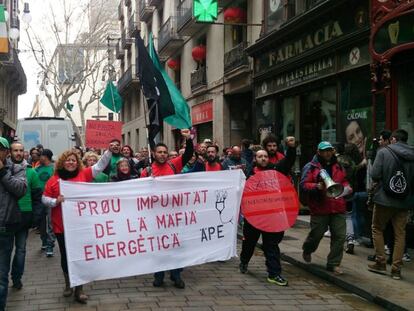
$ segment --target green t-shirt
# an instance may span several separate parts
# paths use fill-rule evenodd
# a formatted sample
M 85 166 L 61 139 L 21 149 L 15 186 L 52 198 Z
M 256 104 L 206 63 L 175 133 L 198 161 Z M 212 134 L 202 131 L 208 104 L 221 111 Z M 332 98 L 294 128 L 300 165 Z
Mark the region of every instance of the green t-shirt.
M 119 154 L 115 155 L 112 155 L 110 165 L 110 170 L 109 177 L 112 177 L 117 175 L 117 169 L 116 165 L 119 159 L 121 159 L 122 156 Z
M 47 166 L 40 165 L 42 166 L 37 167 L 35 170 L 38 176 L 40 182 L 40 186 L 42 190 L 43 191 L 48 180 L 53 176 L 54 172 L 54 168 L 53 164 L 51 164 Z
M 27 185 L 27 189 L 25 194 L 18 202 L 19 207 L 22 212 L 31 212 L 32 210 L 32 198 L 31 193 L 32 189 L 40 188 L 40 182 L 37 174 L 35 170 L 31 167 L 27 167 L 26 170 Z
M 94 183 L 101 183 L 108 182 L 109 180 L 109 176 L 104 173 L 99 173 L 93 180 Z

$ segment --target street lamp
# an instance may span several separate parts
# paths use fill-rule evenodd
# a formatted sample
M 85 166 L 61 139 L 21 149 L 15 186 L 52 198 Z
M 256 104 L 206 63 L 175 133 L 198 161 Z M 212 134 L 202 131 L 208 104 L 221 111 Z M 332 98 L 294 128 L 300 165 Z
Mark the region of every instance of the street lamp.
M 13 2 L 12 11 L 10 15 L 5 9 L 5 18 L 7 22 L 10 17 L 11 17 L 10 24 L 9 37 L 13 40 L 18 40 L 20 36 L 20 22 L 18 18 L 18 0 L 12 0 Z M 32 17 L 30 13 L 29 3 L 28 2 L 24 2 L 24 8 L 22 18 L 23 22 L 27 25 L 32 21 Z M 4 8 L 7 9 L 7 6 Z

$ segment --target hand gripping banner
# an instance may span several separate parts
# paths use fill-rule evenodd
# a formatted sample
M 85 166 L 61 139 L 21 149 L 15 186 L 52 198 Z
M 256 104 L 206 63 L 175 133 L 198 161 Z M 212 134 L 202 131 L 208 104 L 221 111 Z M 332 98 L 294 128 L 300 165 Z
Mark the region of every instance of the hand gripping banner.
M 291 227 L 295 223 L 299 209 L 299 202 L 297 194 L 290 180 L 284 175 L 274 170 L 265 170 L 257 173 L 247 180 L 242 199 L 242 213 L 251 225 L 260 230 L 267 232 L 279 232 L 284 231 Z
M 92 281 L 131 276 L 170 270 L 220 260 L 226 260 L 236 256 L 237 230 L 237 222 L 245 178 L 241 170 L 230 171 L 208 172 L 139 179 L 115 183 L 96 184 L 92 183 L 77 183 L 61 181 L 61 191 L 65 198 L 62 208 L 69 273 L 71 286 L 81 285 Z

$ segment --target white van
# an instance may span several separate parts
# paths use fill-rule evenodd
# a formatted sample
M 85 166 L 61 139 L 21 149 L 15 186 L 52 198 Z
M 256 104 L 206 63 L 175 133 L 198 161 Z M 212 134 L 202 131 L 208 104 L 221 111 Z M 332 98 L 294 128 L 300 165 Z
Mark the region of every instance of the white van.
M 75 136 L 71 122 L 63 118 L 57 117 L 36 117 L 34 118 L 29 118 L 19 119 L 17 125 L 16 135 L 15 139 L 22 142 L 24 144 L 25 150 L 29 150 L 39 144 L 43 144 L 44 149 L 51 149 L 56 159 L 61 153 L 74 147 L 75 145 Z

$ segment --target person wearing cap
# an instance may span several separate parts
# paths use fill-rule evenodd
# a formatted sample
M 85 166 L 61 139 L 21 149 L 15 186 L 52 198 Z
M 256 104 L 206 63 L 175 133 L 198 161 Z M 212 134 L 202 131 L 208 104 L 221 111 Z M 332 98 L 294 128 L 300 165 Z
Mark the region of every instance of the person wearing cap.
M 40 224 L 44 209 L 41 202 L 42 192 L 39 179 L 35 169 L 24 160 L 24 146 L 21 142 L 15 141 L 10 146 L 10 159 L 14 167 L 19 167 L 23 168 L 26 175 L 27 185 L 25 194 L 18 202 L 21 214 L 21 221 L 17 229 L 14 233 L 15 245 L 14 255 L 12 260 L 11 277 L 14 289 L 20 290 L 23 286 L 21 279 L 24 273 L 26 253 L 26 244 L 30 227 L 31 228 L 40 226 Z
M 343 197 L 353 192 L 346 178 L 346 172 L 337 161 L 334 148 L 330 142 L 322 141 L 318 146 L 317 154 L 313 157 L 312 161 L 306 164 L 303 169 L 300 184 L 300 191 L 304 193 L 308 198 L 307 202 L 311 215 L 311 229 L 303 245 L 303 258 L 305 262 L 311 263 L 311 255 L 317 248 L 326 231 L 330 228 L 331 236 L 331 241 L 330 252 L 327 258 L 327 270 L 332 272 L 337 275 L 344 274 L 340 267 L 343 255 L 343 251 L 346 235 L 346 203 Z M 344 192 L 336 197 L 328 197 L 326 194 L 326 186 L 320 175 L 322 169 L 326 170 L 335 183 L 343 184 Z
M 40 235 L 42 243 L 41 249 L 45 252 L 47 257 L 53 257 L 53 251 L 55 238 L 54 237 L 51 225 L 51 209 L 45 206 L 44 205 L 43 212 L 41 222 L 39 227 L 40 231 Z M 40 165 L 35 170 L 38 175 L 42 192 L 43 192 L 46 184 L 49 179 L 53 176 L 54 172 L 54 166 L 52 162 L 53 152 L 48 149 L 43 149 L 40 158 Z
M 14 234 L 21 224 L 21 217 L 18 204 L 18 200 L 25 195 L 27 187 L 26 175 L 23 167 L 18 165 L 14 165 L 11 160 L 7 158 L 10 148 L 9 142 L 4 138 L 0 136 L 0 310 L 5 310 L 8 291 L 8 283 L 11 259 L 14 243 Z

